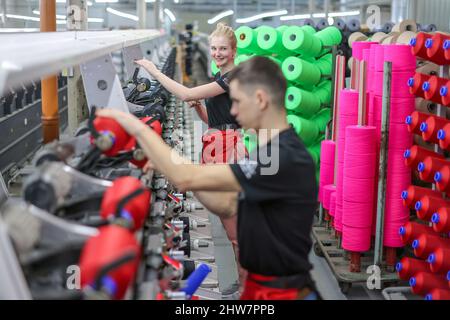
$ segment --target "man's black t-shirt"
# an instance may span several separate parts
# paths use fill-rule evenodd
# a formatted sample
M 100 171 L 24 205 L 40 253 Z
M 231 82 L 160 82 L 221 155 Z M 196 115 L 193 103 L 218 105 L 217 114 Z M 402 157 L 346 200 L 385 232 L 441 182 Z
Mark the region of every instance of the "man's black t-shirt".
M 231 115 L 230 111 L 232 103 L 229 96 L 229 92 L 228 73 L 226 73 L 221 77 L 220 72 L 215 75 L 215 82 L 221 86 L 225 91 L 225 92 L 219 95 L 206 99 L 205 102 L 207 110 L 208 118 L 208 123 L 209 127 L 214 127 L 227 124 L 233 124 L 239 127 L 239 126 L 235 118 Z
M 278 135 L 278 144 L 276 137 L 265 146 L 261 147 L 258 152 L 259 155 L 268 155 L 271 159 L 270 163 L 260 156 L 255 159 L 253 154 L 249 160 L 243 160 L 237 164 L 229 164 L 243 191 L 239 194 L 238 207 L 238 232 L 239 256 L 241 265 L 250 272 L 268 276 L 280 276 L 309 275 L 309 271 L 312 267 L 307 259 L 312 244 L 310 236 L 313 220 L 313 216 L 316 209 L 317 189 L 314 164 L 311 157 L 293 129 L 289 128 Z M 270 166 L 276 168 L 275 161 L 279 161 L 277 174 L 267 174 Z

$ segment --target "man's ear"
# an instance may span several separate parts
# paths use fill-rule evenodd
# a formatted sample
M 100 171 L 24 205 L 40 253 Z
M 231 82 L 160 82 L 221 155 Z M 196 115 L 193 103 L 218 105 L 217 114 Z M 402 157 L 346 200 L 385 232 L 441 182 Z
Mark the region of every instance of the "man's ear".
M 261 89 L 256 89 L 255 91 L 255 95 L 256 101 L 260 110 L 264 110 L 268 107 L 269 103 L 269 97 L 266 91 Z

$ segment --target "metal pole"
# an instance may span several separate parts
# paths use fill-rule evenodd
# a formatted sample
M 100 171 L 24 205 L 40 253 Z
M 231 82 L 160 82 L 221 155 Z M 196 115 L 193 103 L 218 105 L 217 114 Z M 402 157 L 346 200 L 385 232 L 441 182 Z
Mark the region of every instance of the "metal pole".
M 309 13 L 312 14 L 315 12 L 315 1 L 313 0 L 309 0 L 309 6 L 308 4 L 309 9 Z
M 78 65 L 68 70 L 67 79 L 68 111 L 68 127 L 70 133 L 74 134 L 83 120 L 87 118 L 88 112 L 87 103 L 80 68 Z M 67 31 L 84 31 L 88 30 L 88 8 L 86 0 L 67 0 Z
M 154 17 L 155 23 L 154 25 L 155 29 L 160 29 L 161 26 L 160 21 L 160 0 L 156 0 L 154 3 Z
M 384 65 L 383 91 L 382 110 L 382 117 L 381 140 L 380 150 L 379 169 L 378 191 L 377 196 L 378 201 L 377 206 L 376 233 L 375 240 L 374 265 L 381 266 L 383 254 L 383 242 L 384 220 L 385 198 L 386 176 L 386 170 L 388 158 L 388 153 L 387 153 L 389 133 L 388 129 L 389 127 L 391 88 L 392 62 L 385 62 Z
M 233 0 L 233 10 L 235 15 L 237 16 L 237 0 Z M 232 20 L 232 25 L 233 29 L 236 29 L 236 19 L 233 19 L 233 16 L 230 16 L 231 22 Z M 258 1 L 258 5 L 259 7 L 259 3 Z
M 146 29 L 146 15 L 147 11 L 146 2 L 145 0 L 137 0 L 137 15 L 139 19 L 138 24 L 138 28 L 141 29 Z
M 0 26 L 2 27 L 6 27 L 6 0 L 1 0 L 1 12 L 2 10 L 0 17 Z
M 43 138 L 43 142 L 47 143 L 59 138 L 59 126 L 58 103 L 58 89 L 57 76 L 50 76 L 42 80 L 41 90 L 42 100 L 42 116 Z M 56 32 L 56 0 L 40 0 L 40 32 Z

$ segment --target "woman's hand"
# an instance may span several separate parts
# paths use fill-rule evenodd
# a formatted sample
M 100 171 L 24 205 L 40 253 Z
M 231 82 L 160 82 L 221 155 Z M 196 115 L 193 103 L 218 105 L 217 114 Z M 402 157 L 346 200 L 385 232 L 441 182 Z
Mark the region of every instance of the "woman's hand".
M 194 101 L 189 101 L 187 102 L 188 104 L 191 108 L 200 107 L 202 106 L 201 102 L 198 100 L 192 100 Z
M 154 77 L 160 72 L 153 62 L 144 58 L 145 59 L 135 60 L 135 62 L 136 64 L 143 67 Z
M 122 127 L 126 131 L 131 135 L 134 136 L 144 128 L 147 126 L 137 118 L 131 114 L 120 111 L 115 109 L 105 108 L 106 109 L 97 110 L 96 115 L 100 117 L 104 117 L 111 118 L 118 122 Z

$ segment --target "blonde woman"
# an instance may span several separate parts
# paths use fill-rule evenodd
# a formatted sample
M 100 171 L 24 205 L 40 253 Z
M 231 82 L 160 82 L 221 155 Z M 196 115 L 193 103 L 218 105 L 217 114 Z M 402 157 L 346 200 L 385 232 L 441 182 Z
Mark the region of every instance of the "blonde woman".
M 213 82 L 203 85 L 191 88 L 186 87 L 161 73 L 152 62 L 145 59 L 136 61 L 137 64 L 142 66 L 167 90 L 182 100 L 189 103 L 191 107 L 194 107 L 201 120 L 208 124 L 209 129 L 202 137 L 203 146 L 202 151 L 202 163 L 230 163 L 244 157 L 247 153 L 239 132 L 240 127 L 234 116 L 230 114 L 232 102 L 229 96 L 228 74 L 235 66 L 234 61 L 236 54 L 236 38 L 233 29 L 223 23 L 219 23 L 209 37 L 211 57 L 221 71 L 216 74 Z M 226 218 L 220 218 L 237 256 L 237 217 Z M 204 99 L 206 107 L 198 101 Z M 240 270 L 239 274 L 242 278 L 244 271 Z

